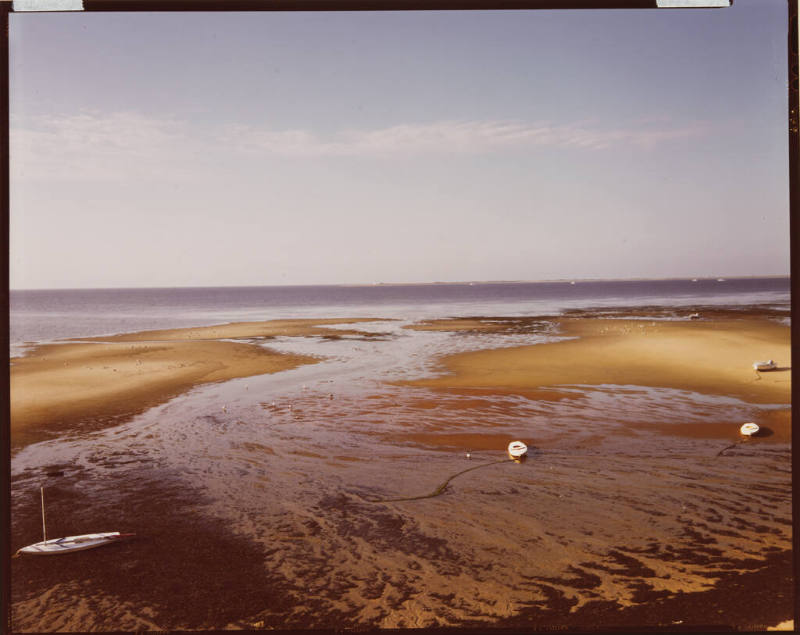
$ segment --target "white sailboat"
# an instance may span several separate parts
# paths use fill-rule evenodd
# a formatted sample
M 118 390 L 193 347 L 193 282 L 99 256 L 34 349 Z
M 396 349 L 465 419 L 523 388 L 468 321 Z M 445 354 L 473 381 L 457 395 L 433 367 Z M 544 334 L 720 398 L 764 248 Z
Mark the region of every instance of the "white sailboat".
M 754 370 L 760 371 L 764 371 L 775 370 L 777 367 L 776 363 L 770 359 L 771 360 L 758 361 L 753 363 Z
M 759 432 L 760 428 L 758 425 L 752 422 L 744 423 L 740 428 L 740 433 L 744 436 L 754 436 Z
M 508 453 L 511 459 L 515 461 L 521 461 L 526 454 L 528 449 L 525 443 L 521 441 L 512 441 L 508 446 Z
M 41 490 L 43 533 L 43 541 L 19 549 L 15 555 L 23 554 L 34 555 L 53 555 L 85 550 L 101 546 L 134 536 L 136 534 L 123 534 L 119 532 L 105 532 L 71 536 L 47 540 L 46 533 L 45 512 L 43 486 Z

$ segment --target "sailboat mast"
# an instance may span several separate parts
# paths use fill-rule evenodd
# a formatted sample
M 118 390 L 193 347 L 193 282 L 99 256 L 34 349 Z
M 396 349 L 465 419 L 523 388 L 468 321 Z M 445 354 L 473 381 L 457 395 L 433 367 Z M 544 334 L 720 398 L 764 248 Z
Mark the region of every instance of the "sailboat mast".
M 43 530 L 43 541 L 45 542 L 47 541 L 46 537 L 45 514 L 44 502 L 43 485 L 40 489 L 41 493 L 42 514 Z

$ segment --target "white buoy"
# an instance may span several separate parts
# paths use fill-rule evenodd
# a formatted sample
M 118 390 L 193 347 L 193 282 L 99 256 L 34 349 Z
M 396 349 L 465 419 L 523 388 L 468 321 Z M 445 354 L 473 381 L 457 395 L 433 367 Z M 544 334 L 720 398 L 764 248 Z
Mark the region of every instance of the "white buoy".
M 756 434 L 760 429 L 758 425 L 752 422 L 744 423 L 740 428 L 740 433 L 745 436 L 752 436 Z

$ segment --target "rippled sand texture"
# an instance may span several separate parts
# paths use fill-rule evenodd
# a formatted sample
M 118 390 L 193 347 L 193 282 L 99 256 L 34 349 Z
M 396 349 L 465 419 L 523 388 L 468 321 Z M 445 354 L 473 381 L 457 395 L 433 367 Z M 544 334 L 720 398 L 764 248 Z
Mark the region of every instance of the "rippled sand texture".
M 203 386 L 112 428 L 31 445 L 15 453 L 12 463 L 12 541 L 15 548 L 40 539 L 39 484 L 46 484 L 49 535 L 114 530 L 137 532 L 136 541 L 53 559 L 12 559 L 12 620 L 17 630 L 381 627 L 460 626 L 580 626 L 725 625 L 759 629 L 792 618 L 791 527 L 791 459 L 788 400 L 771 402 L 673 387 L 598 384 L 549 387 L 544 391 L 504 387 L 407 385 L 406 381 L 435 375 L 440 355 L 545 341 L 555 334 L 539 322 L 517 322 L 515 328 L 492 333 L 411 330 L 379 323 L 358 328 L 390 334 L 379 337 L 277 338 L 269 346 L 298 355 L 325 355 L 328 360 L 279 373 Z M 519 464 L 503 459 L 506 443 L 517 437 L 530 445 L 529 459 Z M 430 494 L 450 476 L 476 466 L 451 481 L 440 497 L 390 503 L 373 501 Z M 764 427 L 763 436 L 739 443 L 738 425 L 754 420 Z
M 360 333 L 353 330 L 332 331 L 324 327 L 358 320 L 284 320 L 134 333 L 38 346 L 25 356 L 11 359 L 11 439 L 16 446 L 31 443 L 61 432 L 65 427 L 83 423 L 95 427 L 104 426 L 166 400 L 197 385 L 280 371 L 318 361 L 313 357 L 279 353 L 254 344 L 279 336 L 311 336 L 336 337 Z

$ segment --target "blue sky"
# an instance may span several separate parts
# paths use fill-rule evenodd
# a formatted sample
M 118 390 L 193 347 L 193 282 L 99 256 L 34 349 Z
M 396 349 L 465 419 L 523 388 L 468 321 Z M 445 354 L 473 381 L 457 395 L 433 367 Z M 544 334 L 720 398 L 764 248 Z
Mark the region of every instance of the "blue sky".
M 12 14 L 11 19 L 11 288 L 254 285 L 788 274 L 789 264 L 785 3 L 779 0 L 740 0 L 725 10 L 416 12 L 364 13 Z

